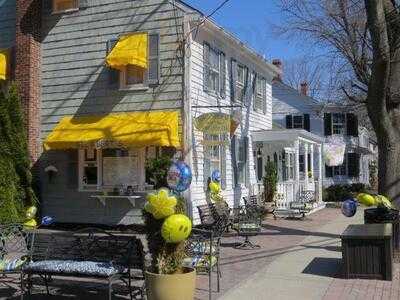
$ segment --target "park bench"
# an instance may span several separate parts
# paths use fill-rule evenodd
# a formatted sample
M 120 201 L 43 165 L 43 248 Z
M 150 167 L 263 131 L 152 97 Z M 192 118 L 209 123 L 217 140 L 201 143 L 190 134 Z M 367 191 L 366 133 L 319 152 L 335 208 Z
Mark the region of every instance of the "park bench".
M 37 232 L 34 237 L 33 247 L 30 262 L 22 267 L 22 273 L 22 286 L 23 292 L 26 286 L 29 294 L 31 293 L 32 283 L 32 276 L 37 275 L 43 279 L 46 287 L 47 294 L 50 294 L 48 285 L 51 278 L 55 276 L 93 278 L 105 280 L 108 285 L 108 299 L 112 299 L 113 289 L 113 284 L 118 281 L 124 282 L 129 289 L 130 298 L 133 299 L 132 290 L 132 280 L 143 280 L 144 276 L 143 272 L 144 268 L 144 254 L 142 242 L 136 237 L 129 235 L 115 235 L 99 229 L 91 228 L 87 228 L 73 232 Z M 140 288 L 141 297 L 143 297 L 143 288 Z M 137 276 L 133 273 L 137 271 Z
M 305 190 L 300 193 L 298 200 L 291 202 L 288 208 L 279 208 L 275 210 L 273 214 L 275 219 L 279 217 L 284 218 L 297 218 L 304 219 L 307 213 L 311 211 L 313 206 L 312 206 L 315 201 L 315 192 L 313 191 Z

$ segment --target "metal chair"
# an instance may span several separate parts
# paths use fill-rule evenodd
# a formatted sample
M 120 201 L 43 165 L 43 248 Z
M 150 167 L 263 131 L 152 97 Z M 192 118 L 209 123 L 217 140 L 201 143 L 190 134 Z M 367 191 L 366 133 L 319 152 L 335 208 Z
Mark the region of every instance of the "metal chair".
M 239 216 L 238 224 L 236 230 L 239 236 L 246 238 L 243 242 L 235 246 L 236 249 L 245 249 L 243 250 L 251 249 L 260 248 L 260 245 L 255 244 L 251 242 L 250 237 L 258 235 L 260 233 L 261 229 L 262 220 L 261 215 L 257 210 L 249 210 L 245 208 Z

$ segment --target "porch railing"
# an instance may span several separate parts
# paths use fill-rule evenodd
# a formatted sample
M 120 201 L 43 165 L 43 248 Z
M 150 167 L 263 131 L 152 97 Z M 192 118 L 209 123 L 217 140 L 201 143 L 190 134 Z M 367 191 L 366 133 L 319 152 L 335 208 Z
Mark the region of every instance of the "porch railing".
M 306 190 L 311 190 L 316 192 L 316 198 L 317 202 L 321 201 L 321 196 L 322 192 L 320 188 L 317 180 L 307 184 L 303 181 L 297 182 L 279 182 L 277 186 L 276 204 L 277 208 L 289 208 L 291 202 L 296 201 L 299 197 L 300 193 Z

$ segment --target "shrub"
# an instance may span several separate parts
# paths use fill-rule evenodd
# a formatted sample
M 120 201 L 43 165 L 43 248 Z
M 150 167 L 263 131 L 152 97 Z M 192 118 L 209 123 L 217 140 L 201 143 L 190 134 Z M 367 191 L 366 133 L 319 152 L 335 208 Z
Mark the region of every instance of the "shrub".
M 349 198 L 355 197 L 358 193 L 367 192 L 368 188 L 365 184 L 359 183 L 355 183 L 357 184 L 347 185 L 333 185 L 328 187 L 323 190 L 323 201 L 328 202 L 338 202 L 343 201 Z

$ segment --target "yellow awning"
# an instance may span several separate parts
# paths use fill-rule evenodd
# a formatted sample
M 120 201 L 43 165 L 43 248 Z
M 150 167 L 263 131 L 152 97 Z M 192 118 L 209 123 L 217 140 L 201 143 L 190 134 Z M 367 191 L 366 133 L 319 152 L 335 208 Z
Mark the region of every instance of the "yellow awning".
M 44 143 L 45 150 L 58 150 L 74 148 L 79 148 L 86 145 L 91 146 L 100 141 L 110 141 L 119 143 L 126 147 L 163 146 L 168 146 L 180 148 L 179 129 L 178 122 L 179 116 L 179 112 L 175 111 L 164 111 L 160 112 L 140 112 L 112 114 L 105 116 L 65 117 L 59 123 L 49 135 Z
M 0 80 L 6 80 L 7 78 L 7 77 L 8 69 L 7 71 L 8 65 L 8 50 L 1 50 L 0 48 Z
M 147 70 L 148 66 L 148 37 L 147 33 L 136 33 L 138 34 L 123 35 L 119 40 L 107 57 L 106 62 L 109 67 L 116 69 L 121 70 L 128 65 L 133 65 L 141 67 Z

